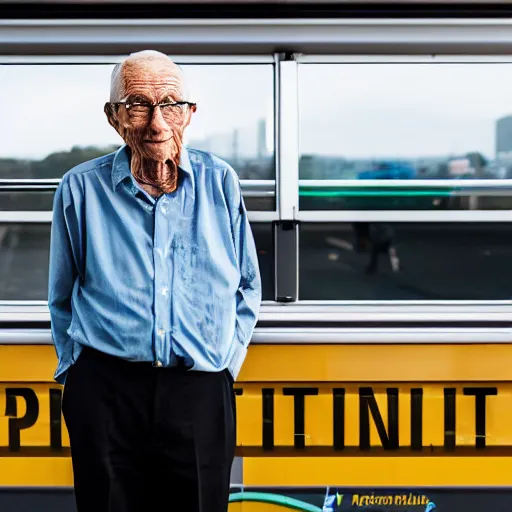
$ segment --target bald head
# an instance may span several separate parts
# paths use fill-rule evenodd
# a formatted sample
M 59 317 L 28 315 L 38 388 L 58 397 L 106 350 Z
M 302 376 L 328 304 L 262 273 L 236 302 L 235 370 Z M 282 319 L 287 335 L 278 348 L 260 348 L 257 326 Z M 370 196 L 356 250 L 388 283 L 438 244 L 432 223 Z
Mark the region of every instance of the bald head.
M 115 66 L 111 75 L 110 98 L 110 102 L 117 102 L 122 100 L 126 96 L 126 92 L 130 87 L 132 81 L 138 81 L 143 80 L 146 74 L 160 71 L 174 78 L 178 94 L 185 101 L 189 100 L 189 93 L 184 74 L 180 67 L 176 64 L 166 55 L 160 52 L 152 50 L 144 50 L 130 55 L 123 61 Z

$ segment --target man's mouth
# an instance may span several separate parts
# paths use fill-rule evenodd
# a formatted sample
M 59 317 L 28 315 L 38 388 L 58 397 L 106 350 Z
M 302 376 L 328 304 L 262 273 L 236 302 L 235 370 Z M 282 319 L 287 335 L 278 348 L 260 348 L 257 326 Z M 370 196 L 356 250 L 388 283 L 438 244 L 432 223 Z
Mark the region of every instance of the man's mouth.
M 171 139 L 167 139 L 165 140 L 144 140 L 144 143 L 149 144 L 162 144 L 169 141 Z

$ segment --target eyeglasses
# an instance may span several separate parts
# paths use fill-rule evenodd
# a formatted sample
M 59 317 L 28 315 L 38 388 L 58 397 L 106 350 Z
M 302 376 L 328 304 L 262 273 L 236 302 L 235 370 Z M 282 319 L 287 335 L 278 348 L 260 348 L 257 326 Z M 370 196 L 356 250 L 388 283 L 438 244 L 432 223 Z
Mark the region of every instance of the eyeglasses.
M 196 103 L 184 101 L 170 102 L 163 102 L 154 104 L 147 102 L 137 102 L 122 101 L 118 102 L 108 102 L 104 105 L 106 109 L 123 105 L 126 109 L 130 117 L 139 120 L 147 120 L 152 117 L 155 108 L 159 107 L 163 117 L 167 120 L 171 120 L 184 113 L 185 109 L 189 107 L 195 107 Z

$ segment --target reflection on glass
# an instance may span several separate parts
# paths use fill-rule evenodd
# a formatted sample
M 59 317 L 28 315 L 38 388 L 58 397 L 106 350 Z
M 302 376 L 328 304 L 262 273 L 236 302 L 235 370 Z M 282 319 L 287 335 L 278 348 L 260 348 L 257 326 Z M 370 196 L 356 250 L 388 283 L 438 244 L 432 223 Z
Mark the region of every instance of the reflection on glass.
M 450 180 L 463 185 L 466 179 L 512 179 L 512 103 L 509 92 L 512 81 L 512 64 L 383 64 L 369 63 L 365 64 L 304 64 L 299 67 L 300 129 L 300 179 L 305 180 L 361 180 L 361 188 L 366 180 Z M 445 194 L 420 194 L 421 189 L 409 190 L 407 194 L 362 194 L 358 192 L 329 195 L 330 186 L 315 191 L 325 193 L 324 199 L 311 200 L 311 191 L 304 185 L 301 189 L 301 209 L 308 209 L 369 209 L 417 209 L 432 208 L 465 209 L 464 205 L 443 200 Z M 502 202 L 485 201 L 475 209 L 501 208 Z M 322 100 L 310 101 L 320 95 Z
M 340 184 L 328 185 L 303 183 L 300 188 L 299 204 L 301 209 L 306 210 L 505 210 L 512 209 L 512 186 L 499 185 L 488 187 L 475 187 L 462 185 L 457 181 L 452 186 L 426 185 L 419 187 L 414 185 L 395 187 L 382 185 L 376 186 L 344 186 Z
M 326 224 L 302 224 L 300 230 L 300 253 L 299 296 L 301 300 L 511 300 L 512 292 L 509 284 L 512 278 L 512 248 L 510 241 L 512 234 L 512 225 L 504 223 L 330 223 Z
M 50 229 L 50 224 L 23 224 L 5 223 L 0 225 L 0 300 L 47 300 Z M 254 223 L 252 227 L 258 253 L 263 290 L 263 300 L 271 300 L 273 296 L 273 268 L 271 223 Z
M 53 206 L 54 190 L 44 191 L 33 191 L 29 190 L 23 191 L 0 190 L 0 211 L 51 211 Z
M 247 210 L 252 211 L 262 211 L 275 210 L 276 205 L 275 201 L 275 197 L 274 193 L 270 194 L 261 193 L 257 195 L 255 194 L 246 193 L 244 187 L 242 187 L 244 198 L 244 202 Z
M 52 211 L 53 203 L 54 190 L 40 191 L 42 190 L 18 190 L 14 191 L 0 188 L 0 211 Z M 243 186 L 245 204 L 247 209 L 251 211 L 265 211 L 274 209 L 274 194 L 263 192 L 255 192 L 252 190 L 247 190 Z
M 10 100 L 3 105 L 0 120 L 0 178 L 59 178 L 69 169 L 77 164 L 115 150 L 123 142 L 104 117 L 103 106 L 109 97 L 110 75 L 113 65 L 0 65 L 0 81 L 3 95 Z M 198 103 L 198 109 L 186 134 L 187 146 L 212 152 L 230 163 L 242 179 L 275 180 L 273 136 L 273 65 L 250 65 L 183 65 L 191 90 L 192 99 Z M 33 96 L 33 86 L 38 83 L 38 90 L 44 91 L 43 103 L 26 100 Z
M 0 224 L 0 300 L 47 300 L 50 224 Z

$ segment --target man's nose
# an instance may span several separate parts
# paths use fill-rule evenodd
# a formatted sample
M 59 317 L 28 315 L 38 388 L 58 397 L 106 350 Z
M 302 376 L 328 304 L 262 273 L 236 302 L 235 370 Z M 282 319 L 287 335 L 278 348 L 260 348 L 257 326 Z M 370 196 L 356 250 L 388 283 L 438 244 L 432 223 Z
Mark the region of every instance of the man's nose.
M 152 115 L 149 128 L 156 132 L 160 132 L 169 130 L 169 125 L 165 120 L 162 114 L 161 110 L 159 106 L 155 106 Z

